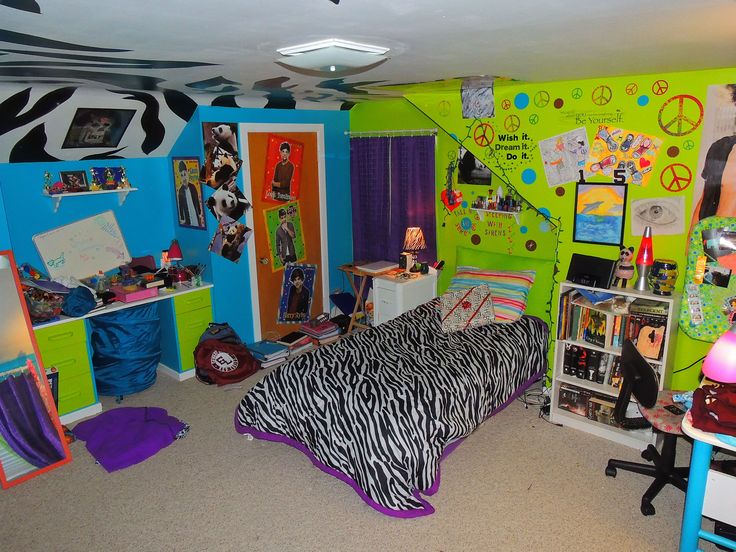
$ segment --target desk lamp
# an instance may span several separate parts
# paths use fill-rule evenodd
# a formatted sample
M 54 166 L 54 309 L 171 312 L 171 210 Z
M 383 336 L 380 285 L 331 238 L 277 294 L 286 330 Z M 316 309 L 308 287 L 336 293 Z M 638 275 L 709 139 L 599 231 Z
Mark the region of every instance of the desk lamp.
M 641 291 L 648 291 L 648 277 L 654 261 L 652 239 L 652 232 L 650 226 L 646 226 L 642 238 L 639 248 L 635 264 L 637 269 L 638 277 L 634 285 L 634 289 Z
M 422 231 L 420 227 L 407 227 L 403 247 L 403 251 L 411 255 L 411 264 L 407 263 L 406 270 L 408 271 L 417 263 L 417 252 L 426 249 L 426 242 Z
M 172 276 L 175 281 L 180 281 L 186 279 L 186 271 L 181 267 L 180 263 L 183 259 L 183 254 L 177 239 L 173 239 L 168 251 L 168 260 L 177 263 L 172 272 L 170 269 L 170 273 L 173 272 Z
M 709 351 L 702 365 L 702 372 L 704 376 L 711 380 L 722 383 L 736 383 L 736 323 L 733 326 L 718 338 Z

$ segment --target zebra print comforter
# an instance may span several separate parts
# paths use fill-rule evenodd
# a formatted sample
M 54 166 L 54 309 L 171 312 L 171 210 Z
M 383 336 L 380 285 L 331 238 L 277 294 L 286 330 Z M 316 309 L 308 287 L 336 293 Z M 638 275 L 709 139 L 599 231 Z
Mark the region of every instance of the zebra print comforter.
M 450 334 L 441 332 L 436 299 L 386 323 L 302 355 L 272 371 L 244 396 L 235 413 L 235 430 L 260 438 L 288 443 L 306 453 L 318 467 L 350 484 L 368 504 L 385 514 L 404 518 L 431 514 L 435 509 L 421 496 L 434 494 L 439 484 L 439 461 L 486 419 L 509 402 L 546 369 L 548 328 L 540 319 L 526 316 L 513 323 L 493 324 Z

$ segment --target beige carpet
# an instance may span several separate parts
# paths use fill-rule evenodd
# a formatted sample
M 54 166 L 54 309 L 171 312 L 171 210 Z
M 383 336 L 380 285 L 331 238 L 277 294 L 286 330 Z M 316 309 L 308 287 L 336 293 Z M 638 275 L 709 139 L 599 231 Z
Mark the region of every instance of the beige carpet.
M 484 424 L 443 462 L 440 490 L 430 500 L 437 512 L 429 517 L 407 520 L 386 517 L 369 508 L 350 487 L 314 468 L 308 458 L 289 446 L 244 438 L 233 430 L 233 412 L 243 394 L 264 372 L 233 389 L 209 387 L 192 380 L 179 383 L 161 375 L 153 388 L 125 399 L 121 406 L 159 406 L 192 425 L 189 435 L 139 465 L 110 474 L 95 464 L 81 441 L 72 444 L 72 463 L 0 493 L 0 549 L 7 551 L 418 551 L 668 551 L 677 549 L 684 494 L 669 486 L 653 501 L 658 514 L 645 518 L 639 511 L 640 498 L 649 479 L 621 471 L 615 480 L 603 474 L 609 456 L 638 460 L 638 452 L 581 432 L 552 425 L 538 417 L 538 408 L 517 402 Z M 689 460 L 690 446 L 683 442 L 681 461 Z M 113 399 L 103 398 L 104 409 L 117 407 Z M 705 550 L 716 550 L 708 543 L 702 543 Z

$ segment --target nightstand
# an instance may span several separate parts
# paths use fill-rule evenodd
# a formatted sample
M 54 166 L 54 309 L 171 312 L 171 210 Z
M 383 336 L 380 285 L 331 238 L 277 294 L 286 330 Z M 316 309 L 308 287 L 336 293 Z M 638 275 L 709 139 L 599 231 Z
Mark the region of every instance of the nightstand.
M 386 275 L 373 277 L 374 326 L 383 323 L 436 297 L 437 271 L 430 267 L 430 272 L 426 274 L 417 274 L 416 278 L 404 279 Z

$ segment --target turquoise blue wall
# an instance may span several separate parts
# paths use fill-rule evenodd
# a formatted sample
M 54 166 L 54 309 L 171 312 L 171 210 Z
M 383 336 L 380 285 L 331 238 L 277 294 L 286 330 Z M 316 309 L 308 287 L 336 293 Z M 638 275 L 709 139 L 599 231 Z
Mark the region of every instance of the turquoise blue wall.
M 349 127 L 348 112 L 227 108 L 202 106 L 183 129 L 167 157 L 82 161 L 0 164 L 0 249 L 13 249 L 17 263 L 28 262 L 42 270 L 43 263 L 32 241 L 33 235 L 109 210 L 114 212 L 132 256 L 153 255 L 157 260 L 175 237 L 179 240 L 187 265 L 200 262 L 208 266 L 204 279 L 214 283 L 213 298 L 216 321 L 231 323 L 243 340 L 252 341 L 254 334 L 250 297 L 251 277 L 247 250 L 237 265 L 207 250 L 217 221 L 207 210 L 205 231 L 178 226 L 171 157 L 183 156 L 203 157 L 201 122 L 319 124 L 324 126 L 328 222 L 329 290 L 341 287 L 341 274 L 335 267 L 352 260 L 352 234 L 349 177 L 349 140 L 345 133 Z M 132 185 L 140 190 L 129 194 L 123 205 L 118 205 L 118 194 L 68 196 L 62 199 L 58 212 L 54 212 L 54 202 L 42 194 L 45 171 L 50 171 L 55 182 L 59 177 L 59 171 L 88 170 L 94 166 L 124 166 Z M 205 200 L 211 191 L 205 188 Z

